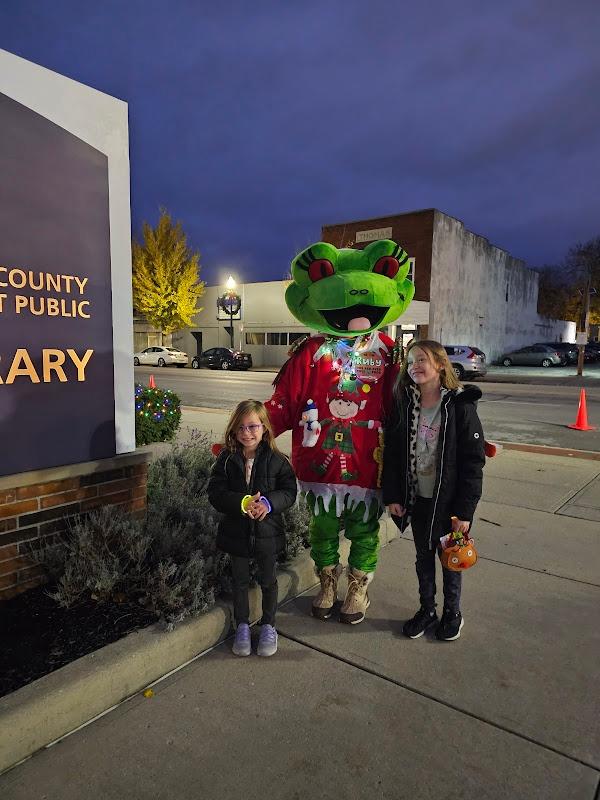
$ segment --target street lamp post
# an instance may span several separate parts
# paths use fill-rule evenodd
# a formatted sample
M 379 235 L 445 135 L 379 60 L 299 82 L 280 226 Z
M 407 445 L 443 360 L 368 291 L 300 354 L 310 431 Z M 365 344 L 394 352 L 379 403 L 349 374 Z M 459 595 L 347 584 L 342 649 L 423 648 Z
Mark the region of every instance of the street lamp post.
M 217 300 L 217 306 L 229 316 L 229 331 L 231 342 L 231 349 L 234 350 L 234 340 L 233 317 L 241 310 L 241 297 L 235 292 L 236 283 L 231 274 L 226 281 L 226 291 Z

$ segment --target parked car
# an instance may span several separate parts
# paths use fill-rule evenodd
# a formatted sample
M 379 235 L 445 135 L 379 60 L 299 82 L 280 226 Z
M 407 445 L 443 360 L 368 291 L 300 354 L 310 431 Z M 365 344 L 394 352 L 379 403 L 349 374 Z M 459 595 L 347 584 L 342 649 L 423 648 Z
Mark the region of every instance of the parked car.
M 252 358 L 251 354 L 241 351 L 237 351 L 227 348 L 218 347 L 206 350 L 199 356 L 192 357 L 191 365 L 194 370 L 203 367 L 225 370 L 233 369 L 248 370 L 252 365 Z
M 578 357 L 578 348 L 575 344 L 563 342 L 553 343 L 546 342 L 544 343 L 535 343 L 538 344 L 542 344 L 556 350 L 563 359 L 564 364 L 576 364 Z
M 537 344 L 525 347 L 503 354 L 500 360 L 501 364 L 507 367 L 512 365 L 539 366 L 547 367 L 560 365 L 563 360 L 555 348 L 541 344 Z
M 595 362 L 600 360 L 600 348 L 597 346 L 593 346 L 598 343 L 587 343 L 584 348 L 584 362 Z
M 476 347 L 464 345 L 448 345 L 444 347 L 448 356 L 457 378 L 460 380 L 467 375 L 474 376 L 485 376 L 487 372 L 486 357 L 482 351 Z
M 188 365 L 188 357 L 186 353 L 171 347 L 157 346 L 149 347 L 140 352 L 134 354 L 134 365 L 150 365 L 162 367 L 170 365 L 175 365 L 182 368 Z

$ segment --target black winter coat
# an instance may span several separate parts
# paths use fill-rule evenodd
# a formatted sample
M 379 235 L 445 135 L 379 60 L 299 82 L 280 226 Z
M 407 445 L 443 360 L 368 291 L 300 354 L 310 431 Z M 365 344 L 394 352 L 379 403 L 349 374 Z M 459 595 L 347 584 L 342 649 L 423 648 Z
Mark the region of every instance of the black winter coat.
M 482 471 L 485 461 L 483 430 L 476 409 L 477 400 L 481 397 L 481 391 L 476 386 L 466 385 L 463 391 L 451 390 L 443 394 L 441 405 L 441 421 L 437 452 L 437 471 L 429 518 L 430 543 L 434 542 L 447 532 L 449 517 L 453 515 L 464 521 L 472 521 L 482 490 Z M 409 523 L 416 490 L 411 470 L 411 454 L 414 450 L 418 420 L 418 393 L 411 387 L 402 391 L 402 402 L 396 406 L 394 415 L 386 428 L 382 485 L 384 504 L 398 503 L 408 510 L 402 518 L 393 518 L 402 531 Z
M 224 514 L 218 526 L 217 547 L 230 555 L 251 557 L 257 554 L 277 554 L 285 549 L 285 532 L 281 514 L 295 503 L 297 492 L 296 477 L 288 460 L 281 454 L 272 450 L 263 441 L 256 451 L 249 487 L 246 482 L 244 458 L 240 452 L 232 453 L 226 449 L 222 450 L 213 466 L 207 489 L 209 501 L 214 508 Z M 272 509 L 261 522 L 254 520 L 241 512 L 241 501 L 245 495 L 253 495 L 258 491 L 269 500 Z

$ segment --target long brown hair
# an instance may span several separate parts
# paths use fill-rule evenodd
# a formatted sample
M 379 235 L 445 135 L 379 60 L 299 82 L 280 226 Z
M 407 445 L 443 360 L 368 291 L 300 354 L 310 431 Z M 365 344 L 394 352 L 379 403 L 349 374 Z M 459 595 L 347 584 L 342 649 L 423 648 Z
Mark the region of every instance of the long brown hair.
M 262 439 L 269 447 L 273 451 L 279 452 L 275 442 L 273 431 L 266 408 L 262 402 L 249 399 L 239 403 L 233 412 L 228 423 L 225 433 L 225 447 L 232 452 L 243 449 L 237 438 L 238 429 L 242 423 L 242 419 L 249 414 L 254 413 L 258 416 L 264 427 L 264 431 Z
M 438 342 L 434 340 L 415 340 L 410 343 L 407 348 L 401 366 L 395 388 L 398 390 L 402 387 L 415 385 L 408 373 L 408 356 L 413 348 L 418 347 L 422 349 L 427 355 L 434 366 L 439 370 L 440 382 L 442 386 L 447 389 L 456 389 L 462 386 L 457 378 L 451 365 L 444 347 Z

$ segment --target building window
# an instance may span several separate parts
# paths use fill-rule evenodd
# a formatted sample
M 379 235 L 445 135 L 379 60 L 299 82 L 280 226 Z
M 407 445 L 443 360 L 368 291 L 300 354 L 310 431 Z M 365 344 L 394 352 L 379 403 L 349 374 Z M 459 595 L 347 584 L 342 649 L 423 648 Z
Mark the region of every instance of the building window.
M 267 333 L 267 345 L 288 345 L 288 335 L 287 331 L 282 333 Z
M 245 341 L 246 345 L 265 345 L 265 332 L 245 332 Z
M 290 346 L 291 344 L 299 339 L 303 338 L 310 334 L 307 332 L 289 332 L 288 336 L 289 338 L 289 342 Z

